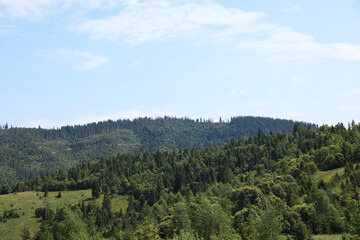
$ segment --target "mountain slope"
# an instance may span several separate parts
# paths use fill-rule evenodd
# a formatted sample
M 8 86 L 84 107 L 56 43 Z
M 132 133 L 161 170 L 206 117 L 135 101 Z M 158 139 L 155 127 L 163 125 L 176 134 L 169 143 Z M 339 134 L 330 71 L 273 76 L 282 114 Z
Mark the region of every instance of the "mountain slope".
M 210 121 L 183 119 L 165 117 L 156 119 L 144 118 L 136 119 L 132 121 L 128 120 L 108 121 L 88 124 L 83 126 L 66 126 L 59 129 L 9 128 L 0 130 L 0 183 L 14 182 L 31 178 L 61 169 L 66 169 L 80 162 L 95 161 L 103 157 L 111 156 L 118 153 L 131 153 L 160 150 L 183 149 L 201 146 L 205 147 L 225 144 L 231 140 L 255 135 L 260 127 L 266 133 L 280 131 L 284 133 L 289 133 L 293 131 L 294 121 L 257 117 L 234 117 L 228 122 L 215 123 Z M 312 128 L 316 128 L 316 125 L 308 125 Z M 307 126 L 306 122 L 300 125 Z
M 91 163 L 83 163 L 74 168 L 13 185 L 3 185 L 0 190 L 2 193 L 19 192 L 26 190 L 53 191 L 91 189 L 94 200 L 104 194 L 102 207 L 84 203 L 56 210 L 49 216 L 43 217 L 40 229 L 34 236 L 52 235 L 56 239 L 65 239 L 69 231 L 63 231 L 65 225 L 75 218 L 80 225 L 73 226 L 69 224 L 66 229 L 84 234 L 83 239 L 102 239 L 255 239 L 281 239 L 279 235 L 287 235 L 286 239 L 298 239 L 311 240 L 311 234 L 352 234 L 343 239 L 360 239 L 360 203 L 359 199 L 360 179 L 360 125 L 353 125 L 347 129 L 341 124 L 332 127 L 322 126 L 316 130 L 302 128 L 296 123 L 291 134 L 266 134 L 260 129 L 255 136 L 245 139 L 233 140 L 222 146 L 173 151 L 161 151 L 132 154 L 120 154 Z M 119 195 L 125 196 L 128 202 L 126 210 L 112 210 L 111 199 Z M 320 176 L 318 169 L 323 170 L 337 169 L 338 174 L 332 174 L 328 177 Z M 10 222 L 12 218 L 7 216 L 6 220 Z M 64 212 L 68 212 L 70 208 L 73 215 Z

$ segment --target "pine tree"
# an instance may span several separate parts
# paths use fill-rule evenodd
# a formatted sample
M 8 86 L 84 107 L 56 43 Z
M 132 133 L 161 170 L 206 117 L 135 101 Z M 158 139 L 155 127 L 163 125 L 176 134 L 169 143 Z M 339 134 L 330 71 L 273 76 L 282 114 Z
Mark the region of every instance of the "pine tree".
M 110 220 L 112 219 L 112 215 L 111 206 L 110 196 L 106 193 L 104 196 L 103 202 L 102 204 L 101 219 L 101 223 L 102 225 L 106 225 L 109 224 Z
M 92 191 L 92 196 L 95 200 L 96 199 L 100 197 L 100 186 L 98 182 L 99 181 L 94 181 L 91 189 Z
M 57 198 L 61 198 L 62 196 L 60 191 L 57 196 Z

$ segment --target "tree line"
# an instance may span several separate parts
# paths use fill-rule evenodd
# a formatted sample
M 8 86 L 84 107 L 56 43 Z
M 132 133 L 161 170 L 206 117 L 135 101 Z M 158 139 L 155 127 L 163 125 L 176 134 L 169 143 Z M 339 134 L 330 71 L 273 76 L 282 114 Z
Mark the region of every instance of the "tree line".
M 130 120 L 106 121 L 84 125 L 66 126 L 56 129 L 28 128 L 14 128 L 5 124 L 0 130 L 0 184 L 5 183 L 23 181 L 29 178 L 33 178 L 74 166 L 80 162 L 97 161 L 102 157 L 109 157 L 118 153 L 135 153 L 147 151 L 182 149 L 189 149 L 200 146 L 205 147 L 225 144 L 233 139 L 255 135 L 259 126 L 267 133 L 281 131 L 285 133 L 292 132 L 294 121 L 256 117 L 235 117 L 228 121 L 213 122 L 211 120 L 163 117 L 154 119 L 148 118 L 141 118 Z M 309 125 L 315 129 L 317 125 Z M 306 122 L 301 125 L 306 126 Z
M 234 140 L 224 145 L 167 151 L 160 151 L 131 154 L 119 154 L 91 163 L 83 163 L 73 168 L 12 185 L 6 184 L 1 187 L 1 193 L 31 190 L 48 191 L 91 189 L 94 199 L 104 195 L 102 206 L 100 207 L 83 202 L 69 208 L 58 209 L 42 219 L 42 226 L 32 239 L 194 239 L 279 239 L 281 235 L 289 239 L 311 239 L 311 234 L 344 234 L 344 239 L 358 239 L 360 235 L 360 195 L 360 126 L 353 122 L 346 129 L 342 123 L 335 126 L 322 126 L 315 130 L 310 127 L 303 128 L 298 122 L 293 127 L 292 133 L 286 134 L 280 132 L 267 134 L 259 128 L 255 136 Z M 110 199 L 116 194 L 128 196 L 128 206 L 126 211 L 113 212 Z M 343 173 L 334 174 L 329 181 L 319 178 L 319 171 L 339 168 L 344 167 Z

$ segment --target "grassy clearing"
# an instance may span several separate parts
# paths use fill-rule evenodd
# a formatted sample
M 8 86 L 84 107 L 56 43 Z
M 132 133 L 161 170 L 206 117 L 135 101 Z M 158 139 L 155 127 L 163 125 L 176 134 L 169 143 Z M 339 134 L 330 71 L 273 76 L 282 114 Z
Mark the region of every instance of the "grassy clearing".
M 340 176 L 341 175 L 344 173 L 345 167 L 341 167 L 341 168 L 334 169 L 326 171 L 318 171 L 315 175 L 315 180 L 318 181 L 322 179 L 326 182 L 329 182 L 333 176 L 334 177 L 337 172 Z M 353 167 L 356 168 L 357 164 L 353 164 Z
M 334 169 L 327 171 L 318 171 L 315 175 L 315 179 L 316 181 L 320 181 L 322 178 L 325 182 L 329 182 L 333 176 L 334 177 L 337 172 L 339 175 L 343 174 L 345 168 L 343 167 L 341 168 Z
M 55 211 L 58 208 L 75 205 L 80 202 L 85 201 L 90 204 L 95 204 L 101 207 L 103 196 L 96 200 L 91 200 L 91 190 L 80 190 L 78 191 L 61 191 L 62 198 L 56 198 L 59 192 L 49 192 L 48 198 L 43 197 L 44 193 L 42 192 L 37 193 L 32 191 L 13 194 L 0 195 L 0 215 L 2 216 L 4 211 L 7 210 L 16 209 L 20 214 L 20 218 L 7 219 L 6 223 L 0 223 L 0 240 L 15 239 L 19 239 L 19 235 L 24 227 L 28 227 L 30 232 L 33 235 L 38 229 L 41 223 L 33 216 L 36 208 L 48 206 Z M 125 196 L 114 196 L 111 200 L 113 211 L 118 211 L 121 209 L 126 210 L 128 203 Z
M 326 182 L 330 182 L 330 181 L 336 174 L 336 173 L 340 175 L 340 176 L 344 173 L 345 169 L 345 167 L 341 167 L 341 168 L 334 169 L 326 171 L 318 171 L 315 175 L 315 182 L 320 182 L 318 181 L 323 180 Z M 340 184 L 339 184 L 332 189 L 332 193 L 339 194 L 341 191 Z M 357 164 L 353 164 L 353 167 L 356 168 Z M 345 183 L 344 179 L 343 182 Z
M 340 240 L 342 239 L 342 235 L 314 235 L 313 238 L 315 240 Z

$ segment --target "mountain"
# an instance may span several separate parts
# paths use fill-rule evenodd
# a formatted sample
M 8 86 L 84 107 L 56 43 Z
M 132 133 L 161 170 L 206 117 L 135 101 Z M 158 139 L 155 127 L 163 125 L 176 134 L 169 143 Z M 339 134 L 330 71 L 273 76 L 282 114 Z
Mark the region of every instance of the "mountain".
M 204 239 L 255 239 L 297 239 L 308 240 L 312 239 L 311 234 L 344 234 L 343 239 L 360 239 L 360 202 L 359 198 L 360 180 L 360 125 L 351 124 L 347 130 L 341 123 L 335 126 L 322 126 L 315 130 L 301 127 L 297 122 L 290 134 L 279 133 L 266 135 L 260 128 L 255 136 L 234 140 L 224 145 L 187 149 L 176 151 L 161 151 L 132 154 L 119 154 L 91 163 L 83 163 L 70 169 L 12 185 L 8 184 L 1 186 L 0 191 L 4 194 L 13 192 L 18 194 L 7 194 L 5 199 L 16 198 L 23 190 L 43 191 L 44 206 L 37 209 L 29 216 L 23 216 L 23 210 L 8 204 L 2 227 L 11 226 L 13 218 L 37 217 L 41 223 L 33 239 Z M 91 203 L 91 198 L 72 205 L 52 210 L 47 203 L 57 201 L 54 196 L 69 194 L 65 191 L 78 191 L 91 188 L 92 198 L 95 203 Z M 116 199 L 121 199 L 123 208 L 118 206 Z M 102 204 L 96 204 L 96 199 L 101 199 Z M 47 191 L 53 192 L 47 198 Z
M 186 149 L 200 146 L 205 147 L 225 144 L 231 140 L 255 135 L 260 127 L 267 134 L 271 132 L 276 133 L 280 131 L 284 133 L 289 133 L 293 131 L 294 121 L 259 117 L 234 117 L 229 121 L 225 122 L 221 121 L 216 123 L 209 120 L 196 120 L 165 117 L 156 119 L 146 118 L 140 118 L 133 120 L 106 121 L 84 125 L 66 126 L 59 129 L 25 128 L 9 128 L 7 124 L 0 128 L 0 183 L 15 182 L 39 176 L 62 169 L 66 169 L 82 162 L 93 161 L 119 153 L 132 153 L 161 150 Z M 301 123 L 302 126 L 308 126 L 314 130 L 317 126 L 313 124 Z

